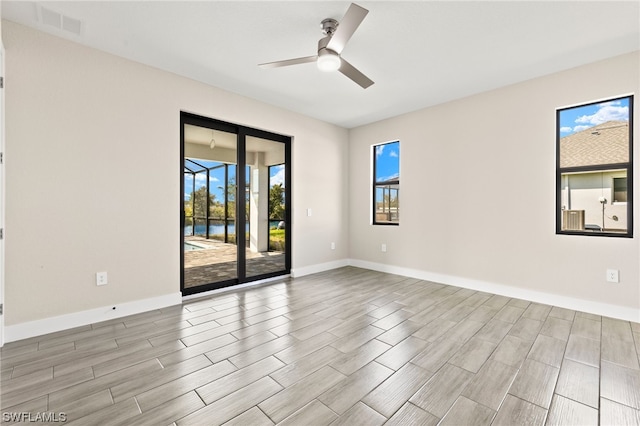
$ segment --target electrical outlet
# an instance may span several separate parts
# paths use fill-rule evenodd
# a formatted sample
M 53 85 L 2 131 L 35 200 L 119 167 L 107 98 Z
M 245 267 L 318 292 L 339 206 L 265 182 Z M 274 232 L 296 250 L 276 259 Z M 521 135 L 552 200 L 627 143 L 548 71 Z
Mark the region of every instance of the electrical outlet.
M 384 242 L 381 246 L 381 250 L 382 252 L 386 252 L 387 250 L 387 246 Z
M 606 274 L 606 278 L 607 282 L 618 283 L 619 283 L 619 270 L 615 269 L 607 269 Z
M 99 286 L 108 284 L 108 277 L 107 272 L 97 272 L 96 275 L 96 285 L 98 285 Z

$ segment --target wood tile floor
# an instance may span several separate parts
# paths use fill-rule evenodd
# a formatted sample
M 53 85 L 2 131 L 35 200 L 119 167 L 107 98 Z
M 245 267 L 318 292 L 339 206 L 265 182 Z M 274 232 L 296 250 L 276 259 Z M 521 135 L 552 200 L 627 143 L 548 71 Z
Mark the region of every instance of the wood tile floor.
M 14 414 L 29 413 L 33 417 L 63 413 L 69 425 L 385 425 L 640 425 L 640 324 L 623 321 L 394 275 L 350 267 L 194 300 L 177 306 L 7 344 L 0 353 L 2 422 L 10 423 Z

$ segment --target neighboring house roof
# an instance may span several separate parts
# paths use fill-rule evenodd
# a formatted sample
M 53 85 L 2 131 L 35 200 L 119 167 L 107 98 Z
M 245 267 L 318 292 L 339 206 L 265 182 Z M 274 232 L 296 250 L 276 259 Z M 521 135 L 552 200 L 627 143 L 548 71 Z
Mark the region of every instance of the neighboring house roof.
M 624 163 L 629 161 L 629 121 L 609 121 L 604 123 L 570 135 L 560 139 L 560 168 L 608 164 Z

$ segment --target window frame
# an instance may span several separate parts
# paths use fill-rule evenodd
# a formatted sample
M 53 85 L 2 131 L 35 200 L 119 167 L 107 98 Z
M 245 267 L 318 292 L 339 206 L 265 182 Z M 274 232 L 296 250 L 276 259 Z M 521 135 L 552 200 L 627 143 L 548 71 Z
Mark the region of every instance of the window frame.
M 372 178 L 371 176 L 372 188 L 371 223 L 372 225 L 395 226 L 399 226 L 400 221 L 399 214 L 400 210 L 399 205 L 400 179 L 400 140 L 393 140 L 372 145 L 371 156 L 372 154 Z M 389 145 L 391 144 L 397 144 L 398 148 L 398 178 L 379 182 L 376 181 L 377 167 L 377 149 L 381 146 Z M 396 212 L 397 219 L 395 220 L 382 221 L 377 219 L 377 209 L 376 196 L 377 190 L 382 187 L 383 191 L 388 190 L 390 191 L 395 190 L 397 203 Z
M 556 235 L 574 235 L 628 238 L 633 238 L 634 232 L 633 209 L 633 172 L 634 168 L 633 153 L 633 136 L 634 94 L 627 94 L 597 101 L 574 105 L 556 109 Z M 622 100 L 627 98 L 629 102 L 629 117 L 628 162 L 613 163 L 579 166 L 561 167 L 561 126 L 560 119 L 561 113 L 568 110 Z M 611 182 L 611 200 L 606 200 L 612 205 L 626 205 L 627 227 L 625 232 L 614 232 L 603 229 L 596 231 L 587 229 L 583 230 L 572 230 L 562 229 L 563 219 L 563 207 L 562 184 L 564 175 L 591 172 L 606 172 L 621 171 L 626 172 L 627 188 L 627 202 L 614 202 L 614 193 L 613 178 Z

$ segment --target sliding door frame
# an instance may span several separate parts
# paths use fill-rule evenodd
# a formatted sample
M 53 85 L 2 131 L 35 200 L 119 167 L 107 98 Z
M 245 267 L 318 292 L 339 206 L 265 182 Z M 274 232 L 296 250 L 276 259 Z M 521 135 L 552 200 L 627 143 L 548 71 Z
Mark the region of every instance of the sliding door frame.
M 292 137 L 283 135 L 181 111 L 180 116 L 180 232 L 180 290 L 184 296 L 270 278 L 290 274 L 291 269 L 292 223 L 291 207 L 292 203 L 291 158 L 291 151 Z M 235 222 L 237 253 L 237 278 L 216 282 L 207 283 L 194 287 L 184 288 L 184 228 L 185 224 L 184 201 L 184 176 L 185 138 L 184 129 L 186 124 L 237 134 L 236 192 L 236 215 Z M 245 199 L 246 177 L 246 138 L 251 136 L 284 144 L 285 158 L 285 267 L 283 271 L 271 272 L 247 277 L 246 272 L 246 203 Z

